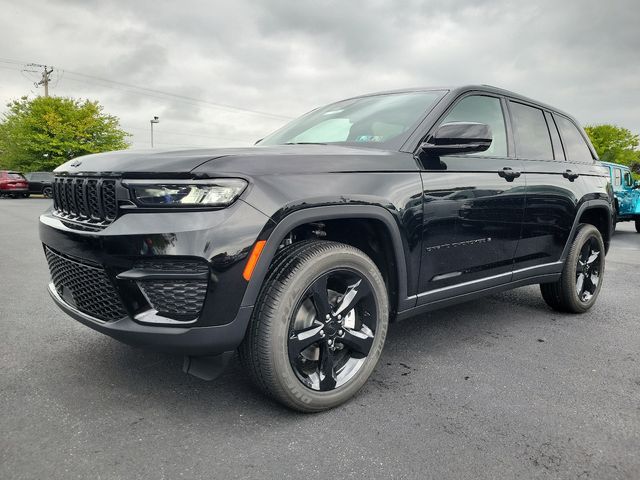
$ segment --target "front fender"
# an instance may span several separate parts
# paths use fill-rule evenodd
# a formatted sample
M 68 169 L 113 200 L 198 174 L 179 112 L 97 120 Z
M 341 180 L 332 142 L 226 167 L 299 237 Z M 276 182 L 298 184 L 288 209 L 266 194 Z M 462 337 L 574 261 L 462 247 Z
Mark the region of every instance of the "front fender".
M 381 221 L 387 229 L 392 242 L 397 267 L 398 291 L 398 310 L 403 310 L 415 306 L 415 300 L 408 299 L 407 290 L 406 238 L 401 235 L 398 222 L 388 210 L 380 206 L 368 205 L 332 205 L 309 207 L 294 211 L 283 217 L 273 228 L 269 224 L 262 233 L 259 238 L 267 241 L 246 289 L 241 305 L 245 307 L 255 305 L 272 260 L 287 234 L 295 227 L 307 223 L 335 219 L 373 219 Z

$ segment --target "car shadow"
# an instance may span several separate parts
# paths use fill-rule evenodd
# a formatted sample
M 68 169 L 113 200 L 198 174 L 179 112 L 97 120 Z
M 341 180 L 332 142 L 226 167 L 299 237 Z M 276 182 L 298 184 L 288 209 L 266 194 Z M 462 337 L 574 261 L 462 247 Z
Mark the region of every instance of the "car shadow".
M 137 404 L 171 409 L 180 404 L 181 414 L 190 418 L 202 415 L 226 415 L 235 419 L 234 414 L 267 415 L 271 418 L 287 419 L 295 414 L 266 397 L 253 386 L 244 372 L 236 355 L 222 375 L 215 380 L 207 382 L 183 373 L 181 356 L 153 352 L 128 346 L 92 331 L 85 331 L 82 345 L 78 348 L 79 340 L 70 344 L 72 348 L 61 350 L 51 362 L 58 362 L 56 370 L 68 377 L 60 380 L 67 385 L 58 390 L 59 394 L 72 396 L 77 388 L 86 389 L 88 395 L 101 396 L 101 402 L 120 402 L 123 397 Z M 505 329 L 509 330 L 515 322 L 551 322 L 561 315 L 548 309 L 535 286 L 503 293 L 407 319 L 391 325 L 381 360 L 369 383 L 356 398 L 356 403 L 366 401 L 363 397 L 387 387 L 385 379 L 391 374 L 389 366 L 399 367 L 401 374 L 412 365 L 419 365 L 425 361 L 425 355 L 433 359 L 440 355 L 456 355 L 456 349 L 464 349 L 471 345 L 490 348 Z M 522 315 L 528 311 L 532 311 L 538 314 Z M 108 396 L 103 394 L 107 386 Z M 517 310 L 519 315 L 511 315 Z

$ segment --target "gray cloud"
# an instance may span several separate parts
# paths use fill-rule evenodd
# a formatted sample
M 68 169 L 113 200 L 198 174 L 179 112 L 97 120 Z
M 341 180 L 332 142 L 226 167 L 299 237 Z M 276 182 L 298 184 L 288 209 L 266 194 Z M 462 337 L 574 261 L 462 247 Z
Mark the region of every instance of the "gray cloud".
M 577 116 L 583 123 L 614 122 L 640 133 L 640 6 L 636 0 L 597 1 L 593 0 L 523 2 L 456 0 L 445 2 L 375 0 L 364 2 L 286 0 L 214 2 L 200 0 L 164 3 L 148 0 L 76 1 L 39 2 L 28 0 L 19 3 L 1 0 L 0 37 L 2 57 L 51 64 L 69 72 L 60 75 L 54 94 L 97 98 L 133 132 L 135 146 L 147 146 L 150 117 L 160 115 L 156 138 L 159 145 L 248 144 L 282 124 L 281 120 L 156 95 L 73 75 L 72 71 L 205 100 L 293 117 L 324 103 L 360 93 L 411 86 L 480 83 L 497 85 L 551 103 Z M 19 71 L 1 62 L 0 98 L 3 102 L 34 89 Z

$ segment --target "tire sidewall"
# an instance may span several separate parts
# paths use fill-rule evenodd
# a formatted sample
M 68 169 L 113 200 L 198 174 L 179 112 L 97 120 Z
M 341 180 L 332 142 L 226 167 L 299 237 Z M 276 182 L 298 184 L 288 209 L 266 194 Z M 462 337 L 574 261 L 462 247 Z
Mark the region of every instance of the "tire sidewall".
M 360 252 L 346 248 L 339 249 L 333 248 L 303 265 L 301 269 L 290 278 L 278 303 L 278 314 L 274 321 L 270 346 L 276 380 L 284 394 L 299 408 L 310 411 L 327 409 L 342 403 L 355 394 L 363 386 L 375 367 L 382 351 L 388 327 L 388 303 L 385 284 L 375 264 Z M 371 350 L 366 360 L 354 377 L 344 385 L 334 390 L 326 392 L 315 391 L 303 385 L 294 372 L 289 360 L 288 347 L 289 327 L 296 307 L 305 291 L 316 278 L 333 269 L 352 269 L 367 279 L 372 286 L 378 314 L 375 336 Z
M 583 225 L 578 232 L 566 261 L 563 282 L 563 286 L 570 294 L 570 300 L 576 311 L 584 312 L 591 308 L 596 301 L 602 287 L 605 271 L 605 249 L 603 240 L 601 234 L 594 225 Z M 600 279 L 594 293 L 588 302 L 584 302 L 580 299 L 576 290 L 576 277 L 578 257 L 583 246 L 591 238 L 595 238 L 599 244 L 601 258 L 600 261 Z

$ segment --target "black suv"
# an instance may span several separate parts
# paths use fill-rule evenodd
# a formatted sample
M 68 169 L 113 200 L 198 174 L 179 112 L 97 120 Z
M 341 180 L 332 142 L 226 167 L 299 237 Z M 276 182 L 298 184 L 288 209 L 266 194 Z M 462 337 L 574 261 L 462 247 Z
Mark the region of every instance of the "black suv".
M 25 174 L 25 177 L 29 183 L 29 194 L 41 194 L 47 198 L 51 198 L 53 191 L 52 186 L 53 178 L 53 174 L 50 172 L 33 172 Z
M 129 344 L 185 354 L 185 370 L 203 378 L 213 378 L 236 349 L 254 383 L 283 404 L 302 411 L 318 411 L 343 403 L 362 387 L 380 358 L 389 322 L 492 293 L 537 283 L 547 304 L 559 311 L 581 313 L 593 306 L 601 287 L 612 225 L 612 194 L 608 174 L 596 161 L 597 155 L 576 120 L 556 109 L 501 89 L 481 85 L 457 88 L 416 89 L 373 94 L 341 101 L 308 113 L 249 148 L 141 152 L 123 151 L 86 156 L 66 163 L 55 171 L 53 208 L 40 217 L 40 233 L 52 277 L 49 292 L 60 308 L 85 325 Z

